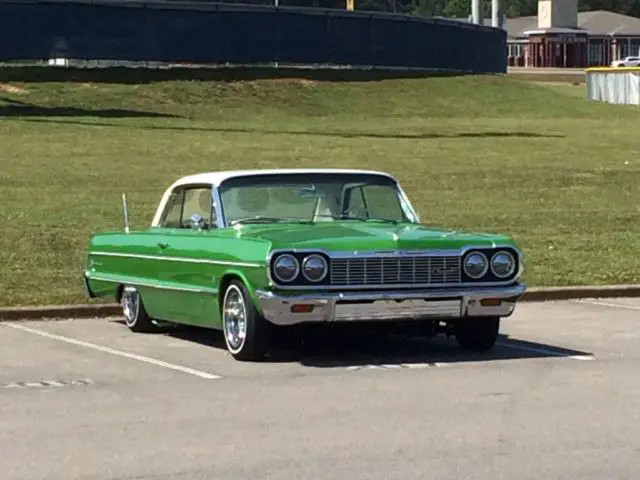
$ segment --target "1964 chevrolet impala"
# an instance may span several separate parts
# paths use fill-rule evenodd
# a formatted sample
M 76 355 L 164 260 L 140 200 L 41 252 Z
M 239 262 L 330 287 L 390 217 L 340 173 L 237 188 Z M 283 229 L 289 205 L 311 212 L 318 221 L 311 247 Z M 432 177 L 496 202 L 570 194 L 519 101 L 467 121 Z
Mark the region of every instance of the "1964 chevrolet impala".
M 125 232 L 97 233 L 90 238 L 84 285 L 90 297 L 113 297 L 122 304 L 126 324 L 134 332 L 151 331 L 168 322 L 222 329 L 229 352 L 238 360 L 259 360 L 268 353 L 271 335 L 279 327 L 312 322 L 357 322 L 362 320 L 413 324 L 426 334 L 454 335 L 461 347 L 475 351 L 491 350 L 498 336 L 500 318 L 510 316 L 526 288 L 519 280 L 523 269 L 523 257 L 509 236 L 449 231 L 425 227 L 396 179 L 385 173 L 360 170 L 317 169 L 287 169 L 204 173 L 179 179 L 164 192 L 150 227 L 136 232 L 129 229 L 125 198 Z

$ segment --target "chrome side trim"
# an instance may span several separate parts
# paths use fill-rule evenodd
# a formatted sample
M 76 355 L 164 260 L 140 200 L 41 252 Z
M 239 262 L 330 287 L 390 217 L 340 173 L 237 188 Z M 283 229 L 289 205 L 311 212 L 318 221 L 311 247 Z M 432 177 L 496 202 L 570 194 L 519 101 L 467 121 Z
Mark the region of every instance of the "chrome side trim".
M 283 290 L 306 290 L 310 291 L 323 290 L 364 290 L 410 288 L 444 288 L 455 287 L 459 288 L 488 287 L 499 287 L 512 284 L 520 279 L 524 271 L 524 257 L 522 253 L 516 246 L 509 244 L 497 244 L 493 243 L 489 245 L 468 245 L 459 249 L 423 250 L 373 251 L 355 251 L 351 252 L 343 251 L 333 252 L 318 248 L 281 248 L 271 250 L 267 255 L 266 260 L 267 276 L 270 286 Z M 506 248 L 514 250 L 519 258 L 519 269 L 515 276 L 505 281 L 493 282 L 476 282 L 437 284 L 411 284 L 357 285 L 305 285 L 301 286 L 280 284 L 275 282 L 271 274 L 271 263 L 273 256 L 279 253 L 322 253 L 332 259 L 371 257 L 377 258 L 384 257 L 391 257 L 396 258 L 404 255 L 421 257 L 444 256 L 463 257 L 468 251 L 478 249 L 488 249 L 486 248 L 499 250 Z
M 419 320 L 427 318 L 453 318 L 491 316 L 507 317 L 512 314 L 518 301 L 527 289 L 525 284 L 517 284 L 508 287 L 498 288 L 432 289 L 419 291 L 357 292 L 324 293 L 297 295 L 284 295 L 262 290 L 256 290 L 257 303 L 265 319 L 277 325 L 288 326 L 304 323 L 380 320 Z M 312 312 L 292 313 L 291 307 L 295 304 L 313 305 Z M 480 303 L 484 299 L 502 299 L 501 304 L 496 306 L 485 306 Z M 366 303 L 373 301 L 377 303 Z
M 135 254 L 101 251 L 94 251 L 89 252 L 89 256 L 105 256 L 127 258 L 133 258 L 153 260 L 168 261 L 187 263 L 200 263 L 218 265 L 244 267 L 253 268 L 264 267 L 265 265 L 258 263 L 228 261 L 197 258 L 189 258 L 139 254 Z
M 181 291 L 185 292 L 217 295 L 220 289 L 216 288 L 201 288 L 165 286 L 137 280 L 131 281 L 127 279 L 118 279 L 91 274 L 90 272 L 85 272 L 85 282 L 89 279 L 98 281 L 102 281 L 111 283 L 131 285 L 137 287 L 144 287 L 170 291 Z

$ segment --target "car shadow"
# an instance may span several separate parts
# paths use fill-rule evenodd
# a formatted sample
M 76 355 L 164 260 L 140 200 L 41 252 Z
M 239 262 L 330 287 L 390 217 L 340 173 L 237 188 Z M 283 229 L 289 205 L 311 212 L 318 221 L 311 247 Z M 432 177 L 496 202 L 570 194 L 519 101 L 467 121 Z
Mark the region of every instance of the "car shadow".
M 526 341 L 501 334 L 494 348 L 488 353 L 475 353 L 462 350 L 453 338 L 440 335 L 430 339 L 422 337 L 382 332 L 378 331 L 341 329 L 333 326 L 329 328 L 320 327 L 301 335 L 299 329 L 284 330 L 278 335 L 266 362 L 271 363 L 297 363 L 308 368 L 414 368 L 473 362 L 503 361 L 528 359 L 573 357 L 592 358 L 592 353 L 541 343 Z M 159 334 L 213 348 L 227 352 L 222 332 L 213 330 L 180 325 L 163 328 Z M 120 320 L 115 321 L 119 323 L 125 323 Z
M 388 335 L 373 338 L 360 343 L 342 346 L 333 344 L 321 349 L 308 351 L 300 360 L 301 365 L 318 368 L 334 368 L 338 367 L 367 368 L 381 367 L 386 368 L 407 368 L 424 367 L 475 362 L 501 361 L 546 358 L 572 357 L 576 356 L 591 357 L 591 353 L 572 350 L 557 346 L 533 342 L 528 342 L 512 338 L 501 333 L 495 346 L 489 353 L 473 353 L 461 349 L 452 337 L 437 336 L 431 339 L 416 337 Z

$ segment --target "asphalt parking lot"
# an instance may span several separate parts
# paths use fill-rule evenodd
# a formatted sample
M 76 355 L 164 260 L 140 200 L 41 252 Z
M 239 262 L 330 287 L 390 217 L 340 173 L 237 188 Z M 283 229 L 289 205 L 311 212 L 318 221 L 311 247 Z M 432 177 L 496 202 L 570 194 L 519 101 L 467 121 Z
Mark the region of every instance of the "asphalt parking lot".
M 521 304 L 514 316 L 503 322 L 503 337 L 491 355 L 463 355 L 452 340 L 440 339 L 429 342 L 377 337 L 354 344 L 347 337 L 324 348 L 284 351 L 266 364 L 238 363 L 225 353 L 219 334 L 190 329 L 155 335 L 132 334 L 117 318 L 0 324 L 0 468 L 2 480 L 25 479 L 292 479 L 537 479 L 636 479 L 640 455 L 640 383 L 637 379 L 640 339 L 640 298 Z

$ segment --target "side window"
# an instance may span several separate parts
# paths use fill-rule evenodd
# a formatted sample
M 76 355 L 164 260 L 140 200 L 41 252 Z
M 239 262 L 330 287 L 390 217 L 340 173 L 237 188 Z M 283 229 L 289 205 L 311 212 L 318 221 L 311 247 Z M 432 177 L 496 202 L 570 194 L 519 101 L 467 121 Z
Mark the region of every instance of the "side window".
M 405 220 L 406 218 L 395 190 L 387 186 L 379 185 L 366 185 L 350 189 L 347 198 L 346 213 L 356 216 L 361 216 L 367 218 L 379 218 L 393 220 Z
M 200 215 L 204 218 L 205 224 L 207 228 L 212 220 L 215 227 L 215 211 L 212 218 L 212 192 L 210 187 L 202 187 L 180 188 L 173 191 L 168 200 L 164 211 L 160 221 L 160 226 L 166 228 L 190 228 L 190 219 L 192 215 L 196 213 Z
M 204 218 L 206 227 L 207 225 L 208 227 L 211 220 L 212 208 L 212 193 L 211 188 L 203 187 L 185 189 L 183 213 L 182 214 L 182 228 L 190 228 L 190 219 L 193 214 L 198 214 Z
M 183 199 L 184 190 L 180 189 L 172 192 L 167 202 L 162 216 L 160 220 L 160 226 L 167 228 L 180 228 L 180 223 L 182 211 Z

